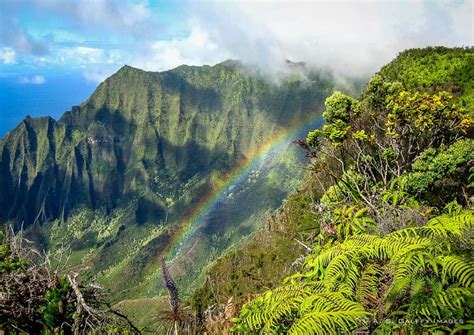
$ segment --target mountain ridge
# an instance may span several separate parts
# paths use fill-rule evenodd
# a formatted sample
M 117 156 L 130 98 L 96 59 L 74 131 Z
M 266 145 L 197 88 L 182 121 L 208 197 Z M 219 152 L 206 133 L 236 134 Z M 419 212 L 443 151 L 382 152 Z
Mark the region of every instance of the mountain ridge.
M 223 132 L 223 121 L 219 121 L 222 127 L 216 127 L 217 132 L 206 132 L 198 129 L 200 121 L 195 120 L 202 115 L 210 114 L 214 110 L 223 110 L 220 98 L 213 89 L 199 90 L 199 85 L 196 81 L 203 78 L 202 73 L 195 74 L 194 72 L 205 72 L 210 69 L 216 70 L 205 78 L 206 84 L 217 77 L 221 78 L 219 85 L 231 78 L 236 64 L 236 61 L 227 61 L 211 67 L 185 67 L 181 66 L 169 71 L 159 72 L 148 72 L 126 65 L 98 86 L 89 99 L 65 114 L 57 120 L 48 117 L 48 136 L 40 140 L 45 141 L 52 140 L 51 136 L 62 137 L 60 142 L 56 137 L 54 145 L 49 143 L 53 156 L 57 156 L 56 149 L 60 149 L 58 145 L 68 141 L 77 153 L 81 140 L 86 140 L 89 144 L 107 146 L 123 140 L 125 135 L 137 132 L 138 127 L 158 123 L 153 132 L 156 134 L 143 134 L 150 137 L 162 138 L 165 147 L 168 140 L 173 145 L 183 146 L 189 138 L 195 139 L 195 144 L 190 144 L 193 149 L 200 150 L 198 146 L 211 144 L 211 149 L 215 150 L 216 143 L 221 151 L 231 151 L 230 156 L 246 152 L 257 144 L 263 136 L 262 132 L 250 136 L 245 144 L 235 137 L 242 130 L 242 126 Z M 23 124 L 28 127 L 28 136 L 23 140 L 30 140 L 32 146 L 36 145 L 36 138 L 43 130 L 45 118 L 31 119 L 26 118 Z M 266 122 L 250 112 L 256 108 L 276 110 L 275 105 L 254 107 L 256 103 L 245 97 L 238 97 L 244 104 L 242 112 L 246 112 L 240 124 L 244 124 L 249 117 L 256 122 Z M 254 82 L 247 79 L 238 78 L 237 85 L 244 91 L 243 95 L 251 96 L 255 91 L 262 90 L 262 78 Z M 177 105 L 179 112 L 174 114 L 166 113 L 156 113 L 156 109 L 172 108 L 176 106 L 163 106 L 161 95 L 171 95 L 178 90 L 181 94 L 177 102 L 175 97 L 164 103 Z M 288 117 L 281 112 L 274 118 L 286 125 L 291 124 L 293 116 Z M 226 138 L 232 138 L 238 141 L 241 148 L 237 150 L 225 146 Z M 183 122 L 188 124 L 183 128 L 187 135 L 183 136 L 176 131 L 166 130 L 180 127 Z M 109 157 L 120 171 L 125 168 L 117 157 Z M 206 126 L 210 122 L 216 122 L 217 113 L 200 122 Z M 9 132 L 2 141 L 1 146 L 13 139 L 14 135 Z M 191 119 L 187 117 L 193 108 L 200 111 Z M 190 72 L 189 78 L 183 81 L 181 72 Z M 174 119 L 166 119 L 166 115 L 174 115 Z M 103 124 L 111 126 L 112 130 L 104 128 Z M 308 111 L 312 106 L 302 106 Z M 31 218 L 27 218 L 26 222 L 31 223 Z M 227 117 L 237 117 L 234 113 Z M 218 76 L 224 72 L 224 78 Z M 271 95 L 267 101 L 273 100 Z M 88 204 L 93 205 L 92 199 Z M 287 106 L 280 110 L 285 110 Z
M 29 237 L 51 253 L 62 245 L 71 245 L 74 265 L 92 264 L 89 275 L 111 287 L 118 299 L 148 292 L 151 285 L 151 294 L 160 288 L 150 283 L 155 281 L 156 262 L 151 261 L 168 249 L 184 216 L 195 210 L 210 191 L 220 186 L 227 173 L 244 161 L 252 159 L 257 149 L 274 135 L 289 129 L 300 120 L 321 110 L 324 98 L 337 84 L 329 75 L 310 74 L 306 77 L 296 76 L 276 84 L 241 70 L 238 62 L 228 61 L 214 66 L 182 66 L 165 72 L 146 72 L 126 65 L 99 85 L 89 99 L 74 107 L 57 120 L 50 118 L 26 119 L 0 141 L 0 185 L 3 191 L 0 195 L 0 215 L 3 221 L 26 229 Z M 210 261 L 203 256 L 206 243 L 213 246 L 215 257 L 241 238 L 255 230 L 258 219 L 268 210 L 275 209 L 294 185 L 293 181 L 300 173 L 294 163 L 300 159 L 295 149 L 284 149 L 280 155 L 269 160 L 257 179 L 251 178 L 251 184 L 242 184 L 240 198 L 222 202 L 218 210 L 208 217 L 194 238 L 201 240 L 191 254 L 185 249 L 182 254 L 192 261 L 178 267 L 187 285 L 193 283 L 191 274 L 198 276 L 200 269 Z M 277 183 L 279 173 L 293 175 L 287 182 Z M 124 267 L 130 273 L 129 277 L 120 276 L 118 269 Z M 257 195 L 265 206 L 255 207 Z M 236 210 L 239 203 L 248 209 L 243 212 Z

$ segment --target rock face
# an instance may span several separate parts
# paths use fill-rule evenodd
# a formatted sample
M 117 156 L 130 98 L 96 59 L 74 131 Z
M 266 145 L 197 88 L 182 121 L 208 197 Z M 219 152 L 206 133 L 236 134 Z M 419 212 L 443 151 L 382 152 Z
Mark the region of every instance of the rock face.
M 46 248 L 54 248 L 59 240 L 70 245 L 74 251 L 83 252 L 77 262 L 92 259 L 94 275 L 123 261 L 125 256 L 111 255 L 111 249 L 132 236 L 139 242 L 134 248 L 137 258 L 129 261 L 134 267 L 143 268 L 163 249 L 163 245 L 173 240 L 173 223 L 179 222 L 190 208 L 198 203 L 200 197 L 218 184 L 220 178 L 241 162 L 276 133 L 290 128 L 300 120 L 322 109 L 324 97 L 334 88 L 330 76 L 311 74 L 304 76 L 294 74 L 278 84 L 268 82 L 263 77 L 247 75 L 238 62 L 227 61 L 214 66 L 182 66 L 166 72 L 148 72 L 125 66 L 101 84 L 87 101 L 67 112 L 57 121 L 48 117 L 33 119 L 28 117 L 0 141 L 0 220 L 29 228 Z M 286 194 L 282 184 L 281 196 L 264 209 L 275 208 Z M 77 228 L 78 216 L 89 224 L 80 223 L 82 234 L 71 233 Z M 161 230 L 150 238 L 150 229 Z M 112 219 L 118 217 L 122 208 L 126 218 Z M 111 228 L 115 221 L 119 222 L 116 231 Z M 101 228 L 91 226 L 99 220 Z M 138 233 L 143 225 L 148 231 Z M 140 255 L 139 250 L 152 257 Z
M 103 207 L 113 209 L 124 196 L 138 197 L 145 191 L 159 192 L 163 199 L 175 200 L 185 191 L 186 185 L 192 178 L 215 170 L 224 172 L 279 128 L 290 125 L 300 117 L 315 110 L 321 104 L 322 94 L 314 94 L 318 88 L 298 81 L 278 87 L 268 84 L 262 79 L 255 79 L 240 73 L 238 63 L 229 61 L 212 67 L 194 67 L 182 66 L 170 71 L 159 73 L 147 72 L 125 66 L 99 86 L 89 100 L 68 112 L 57 122 L 50 118 L 26 119 L 0 142 L 0 155 L 1 214 L 4 219 L 14 219 L 27 225 L 40 221 L 66 217 L 75 208 L 83 206 L 93 209 Z

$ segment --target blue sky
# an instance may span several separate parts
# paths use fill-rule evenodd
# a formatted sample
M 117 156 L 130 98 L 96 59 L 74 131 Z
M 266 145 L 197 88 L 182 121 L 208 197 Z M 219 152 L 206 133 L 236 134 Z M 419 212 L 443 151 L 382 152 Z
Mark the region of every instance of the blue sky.
M 239 59 L 270 74 L 278 69 L 285 59 L 304 61 L 315 67 L 328 67 L 344 75 L 369 75 L 406 48 L 440 45 L 452 46 L 473 45 L 473 1 L 374 1 L 164 1 L 142 0 L 0 0 L 0 129 L 0 136 L 25 116 L 49 114 L 58 117 L 73 104 L 78 104 L 90 94 L 96 85 L 125 64 L 153 71 L 160 71 L 172 68 L 184 63 L 193 65 L 214 64 L 229 58 Z
M 190 28 L 184 24 L 182 9 L 177 3 L 160 1 L 143 1 L 61 0 L 34 0 L 30 1 L 0 0 L 0 19 L 1 23 L 0 38 L 0 73 L 3 77 L 15 75 L 24 79 L 46 78 L 45 74 L 54 73 L 70 73 L 80 71 L 87 80 L 97 82 L 127 62 L 140 62 L 137 58 L 137 49 L 148 49 L 154 41 L 166 41 L 190 35 Z M 31 84 L 41 84 L 40 80 L 31 80 Z

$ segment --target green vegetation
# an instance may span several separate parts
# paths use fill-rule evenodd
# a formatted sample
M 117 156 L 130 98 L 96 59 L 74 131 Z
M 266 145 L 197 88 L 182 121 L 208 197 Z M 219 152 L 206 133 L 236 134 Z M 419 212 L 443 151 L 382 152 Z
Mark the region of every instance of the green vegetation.
M 75 266 L 89 265 L 82 278 L 84 282 L 96 280 L 108 286 L 117 301 L 140 295 L 163 296 L 153 299 L 125 300 L 118 304 L 145 329 L 153 332 L 198 329 L 215 335 L 230 332 L 249 334 L 336 334 L 358 332 L 381 334 L 459 334 L 474 331 L 471 317 L 474 306 L 474 220 L 472 188 L 474 184 L 474 115 L 473 49 L 467 48 L 435 48 L 406 50 L 371 79 L 358 99 L 343 93 L 329 81 L 314 73 L 309 84 L 293 76 L 278 87 L 244 73 L 237 62 L 225 62 L 212 67 L 182 67 L 162 73 L 149 73 L 126 66 L 102 84 L 85 104 L 74 109 L 57 122 L 50 119 L 27 119 L 0 143 L 0 186 L 7 191 L 0 198 L 12 206 L 0 213 L 5 220 L 25 219 L 30 235 L 53 256 L 65 245 L 72 247 L 71 262 Z M 295 156 L 293 150 L 283 151 L 266 163 L 268 173 L 258 179 L 259 170 L 252 173 L 239 196 L 229 189 L 228 198 L 237 197 L 235 206 L 210 215 L 207 226 L 199 227 L 199 238 L 180 250 L 169 267 L 162 259 L 162 267 L 171 307 L 163 306 L 164 285 L 158 281 L 160 259 L 180 232 L 181 221 L 199 204 L 199 198 L 223 183 L 225 173 L 274 134 L 307 116 L 335 89 L 334 93 L 326 99 L 323 128 L 310 131 L 300 143 L 311 161 L 303 180 L 291 163 Z M 35 316 L 44 331 L 58 332 L 57 324 L 77 308 L 76 277 L 57 275 L 55 283 L 42 287 Z M 31 263 L 2 245 L 0 267 L 4 279 L 31 270 Z M 272 216 L 268 214 L 288 193 L 299 179 L 301 185 Z M 238 245 L 243 236 L 250 235 L 263 220 L 263 228 Z M 104 330 L 113 333 L 119 330 L 107 323 Z
M 247 160 L 276 133 L 282 132 L 323 109 L 324 98 L 337 86 L 331 74 L 310 73 L 288 77 L 278 85 L 248 73 L 238 62 L 230 61 L 212 66 L 182 66 L 166 72 L 147 72 L 127 66 L 103 82 L 86 102 L 66 113 L 57 121 L 50 118 L 26 119 L 0 141 L 0 223 L 13 223 L 17 230 L 23 224 L 27 237 L 52 254 L 66 245 L 71 249 L 70 266 L 88 265 L 84 277 L 98 282 L 113 291 L 115 301 L 164 293 L 164 287 L 156 278 L 159 274 L 159 257 L 172 247 L 188 218 L 214 190 L 220 188 L 227 173 Z M 273 211 L 290 192 L 302 174 L 296 167 L 301 157 L 293 148 L 280 154 L 266 164 L 264 173 L 256 173 L 247 187 L 238 194 L 232 194 L 234 203 L 248 210 L 237 210 L 236 205 L 228 206 L 213 215 L 211 223 L 202 228 L 197 241 L 184 246 L 172 269 L 179 285 L 190 291 L 202 282 L 202 270 L 229 248 L 257 229 L 258 223 L 268 210 Z
M 387 334 L 401 329 L 408 332 L 451 331 L 454 325 L 437 324 L 434 320 L 469 320 L 473 297 L 472 286 L 474 278 L 474 260 L 468 248 L 459 245 L 464 233 L 474 226 L 474 215 L 471 211 L 452 216 L 446 215 L 433 218 L 424 226 L 398 230 L 383 237 L 359 232 L 338 243 L 327 245 L 306 258 L 303 272 L 293 275 L 287 279 L 287 284 L 267 292 L 247 305 L 242 310 L 235 329 L 244 332 L 260 330 L 264 333 L 315 334 L 325 334 L 351 331 L 366 326 L 374 333 Z M 456 324 L 457 329 L 466 329 L 467 324 Z M 427 320 L 417 324 L 414 320 Z
M 471 48 L 459 48 L 432 47 L 421 49 L 413 49 L 403 52 L 398 56 L 396 61 L 390 63 L 383 67 L 380 73 L 383 77 L 389 81 L 399 81 L 408 89 L 416 89 L 422 91 L 446 91 L 455 96 L 462 106 L 467 108 L 472 111 L 474 107 L 474 84 L 472 80 L 474 73 L 474 56 Z
M 279 286 L 269 281 L 268 290 L 249 289 L 244 285 L 235 287 L 232 292 L 243 306 L 233 320 L 233 331 L 244 333 L 337 334 L 358 331 L 380 334 L 463 333 L 474 330 L 471 318 L 474 301 L 474 264 L 472 235 L 474 220 L 472 209 L 473 150 L 474 142 L 471 138 L 473 121 L 472 96 L 472 76 L 464 75 L 474 70 L 472 49 L 429 48 L 404 52 L 372 78 L 358 101 L 337 91 L 326 100 L 325 127 L 309 132 L 306 141 L 300 142 L 312 159 L 311 170 L 307 175 L 303 190 L 299 190 L 293 198 L 302 193 L 313 194 L 311 198 L 291 204 L 291 208 L 302 207 L 310 221 L 300 234 L 298 242 L 311 247 L 300 268 L 275 274 L 277 278 L 286 277 Z M 233 294 L 225 291 L 226 284 L 217 280 L 230 268 L 221 268 L 226 262 L 224 257 L 208 274 L 207 291 L 225 292 L 222 302 Z M 244 259 L 248 251 L 246 245 L 231 257 L 240 261 L 240 265 L 259 264 L 258 258 Z M 287 234 L 279 244 L 287 251 L 299 244 Z M 282 219 L 283 225 L 296 230 L 299 222 L 286 217 Z M 252 251 L 253 255 L 266 251 L 266 243 Z M 260 274 L 254 270 L 247 276 L 261 278 Z M 286 265 L 275 262 L 277 272 Z M 286 263 L 287 268 L 295 261 L 296 256 Z M 212 300 L 203 304 L 204 308 L 219 299 Z
M 456 195 L 460 197 L 456 190 L 463 189 L 467 190 L 472 187 L 469 181 L 473 172 L 470 165 L 474 159 L 474 143 L 470 140 L 459 140 L 450 146 L 441 145 L 438 149 L 430 148 L 424 151 L 414 162 L 412 166 L 412 171 L 399 180 L 404 189 L 410 194 L 414 194 L 428 202 L 435 205 L 443 201 L 448 201 L 456 199 Z M 462 201 L 460 198 L 456 200 Z

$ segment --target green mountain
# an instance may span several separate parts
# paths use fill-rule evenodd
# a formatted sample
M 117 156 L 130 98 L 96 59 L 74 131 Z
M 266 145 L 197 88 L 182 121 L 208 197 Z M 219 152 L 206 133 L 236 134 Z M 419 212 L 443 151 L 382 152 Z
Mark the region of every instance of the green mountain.
M 291 145 L 283 145 L 276 154 L 269 155 L 233 185 L 226 185 L 230 172 L 254 159 L 255 154 L 277 134 L 284 133 L 310 116 L 319 115 L 325 98 L 337 85 L 331 74 L 306 71 L 302 65 L 292 66 L 295 72 L 278 83 L 269 81 L 261 76 L 248 74 L 238 62 L 228 61 L 214 66 L 182 66 L 166 72 L 148 72 L 125 66 L 101 84 L 87 101 L 67 112 L 57 121 L 48 117 L 33 119 L 28 117 L 2 139 L 0 145 L 0 220 L 26 229 L 28 236 L 52 254 L 66 246 L 71 248 L 70 266 L 88 266 L 82 274 L 105 284 L 114 294 L 115 299 L 154 294 L 161 289 L 157 276 L 159 255 L 174 257 L 172 271 L 184 287 L 195 285 L 204 268 L 229 247 L 255 230 L 267 211 L 276 208 L 292 189 L 302 172 L 298 165 L 302 158 Z M 228 193 L 188 236 L 179 245 L 175 243 L 187 229 L 187 218 L 200 209 L 204 201 L 224 186 L 235 188 L 231 198 Z

